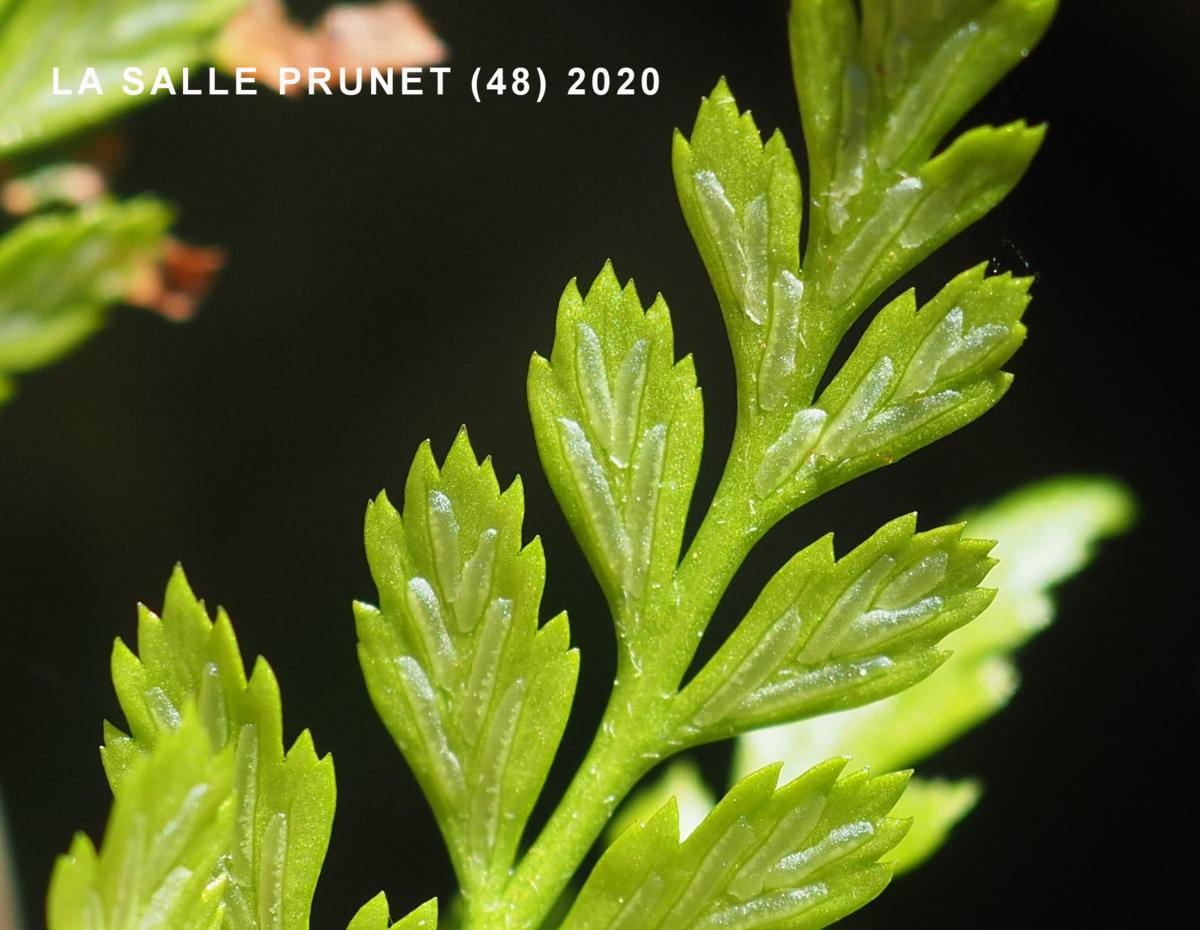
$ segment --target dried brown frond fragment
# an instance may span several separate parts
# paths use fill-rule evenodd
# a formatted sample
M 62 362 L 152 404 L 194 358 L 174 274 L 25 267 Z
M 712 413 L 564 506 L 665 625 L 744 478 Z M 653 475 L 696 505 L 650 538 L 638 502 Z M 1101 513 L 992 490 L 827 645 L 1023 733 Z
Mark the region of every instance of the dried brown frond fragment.
M 312 28 L 305 28 L 290 18 L 281 0 L 254 0 L 226 26 L 216 48 L 216 61 L 222 69 L 255 68 L 257 79 L 278 89 L 280 69 L 292 66 L 306 73 L 312 69 L 412 67 L 435 64 L 445 59 L 447 50 L 414 4 L 400 0 L 385 0 L 379 3 L 338 5 L 328 10 Z M 301 86 L 290 86 L 287 92 L 300 92 Z
M 152 311 L 175 323 L 185 321 L 194 315 L 197 305 L 210 291 L 216 275 L 226 263 L 226 252 L 216 247 L 197 247 L 169 237 L 164 240 L 162 254 L 157 262 L 148 264 L 135 274 L 126 290 L 125 301 L 131 305 Z

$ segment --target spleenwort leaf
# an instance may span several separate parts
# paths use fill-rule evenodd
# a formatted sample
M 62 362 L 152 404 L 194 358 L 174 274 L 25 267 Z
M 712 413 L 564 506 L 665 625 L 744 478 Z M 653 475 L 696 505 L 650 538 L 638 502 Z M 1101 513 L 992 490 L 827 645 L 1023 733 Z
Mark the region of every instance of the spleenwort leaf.
M 903 837 L 907 824 L 888 815 L 905 788 L 906 774 L 870 778 L 865 771 L 837 780 L 845 760 L 831 760 L 777 790 L 778 765 L 754 773 L 735 786 L 691 835 L 680 844 L 677 809 L 672 801 L 646 822 L 628 827 L 602 856 L 562 926 L 562 930 L 745 930 L 773 927 L 808 930 L 826 926 L 875 897 L 888 883 L 892 869 L 877 861 Z
M 539 540 L 522 547 L 523 492 L 519 480 L 501 494 L 490 460 L 478 464 L 465 432 L 460 433 L 440 470 L 427 444 L 418 452 L 406 483 L 403 516 L 382 493 L 367 510 L 366 550 L 380 596 L 380 608 L 356 603 L 360 657 L 372 700 L 431 802 L 467 894 L 506 876 L 527 819 L 546 776 L 568 715 L 578 668 L 577 652 L 570 650 L 566 615 L 560 615 L 538 629 L 538 614 L 546 569 Z
M 922 864 L 945 843 L 953 827 L 973 809 L 981 794 L 981 786 L 973 779 L 949 780 L 912 778 L 892 812 L 894 818 L 911 822 L 908 831 L 891 852 L 889 859 L 897 874 L 909 871 Z M 663 775 L 640 787 L 612 820 L 605 837 L 610 845 L 635 822 L 647 820 L 664 805 L 673 800 L 678 810 L 680 834 L 685 840 L 713 809 L 715 801 L 695 765 L 689 758 L 674 761 Z
M 983 611 L 994 592 L 976 588 L 993 563 L 987 556 L 991 543 L 961 538 L 962 526 L 944 527 L 915 535 L 915 514 L 892 521 L 854 551 L 835 561 L 830 535 L 799 553 L 772 579 L 735 632 L 680 695 L 681 739 L 690 743 L 728 736 L 751 728 L 867 703 L 898 691 L 929 675 L 947 656 L 936 647 L 941 639 Z
M 894 461 L 976 419 L 1001 397 L 1011 379 L 997 370 L 1020 345 L 1025 331 L 1018 321 L 1028 301 L 1028 281 L 1005 275 L 986 277 L 982 266 L 958 276 L 918 314 L 912 291 L 896 299 L 876 319 L 836 381 L 814 402 L 812 392 L 841 335 L 857 313 L 828 312 L 843 305 L 843 297 L 809 293 L 815 273 L 798 263 L 799 184 L 790 154 L 777 132 L 764 147 L 750 114 L 740 112 L 723 81 L 701 106 L 690 141 L 677 133 L 674 148 L 676 183 L 683 209 L 722 304 L 734 352 L 739 388 L 739 438 L 748 447 L 739 457 L 753 463 L 752 492 L 768 504 L 760 522 L 764 527 L 812 497 L 874 467 Z M 991 173 L 1017 152 L 1022 169 L 1035 148 L 1026 144 L 1035 134 L 985 128 L 968 132 L 902 187 L 913 200 L 900 244 L 926 239 L 923 229 L 944 230 L 946 212 L 1000 198 Z M 854 253 L 861 243 L 840 254 L 829 291 L 846 274 L 868 273 L 875 259 Z M 883 268 L 873 295 L 909 267 Z M 859 238 L 897 255 L 891 239 Z M 871 222 L 884 223 L 882 212 Z
M 658 632 L 641 621 L 671 597 L 671 581 L 678 559 L 688 506 L 699 463 L 703 427 L 701 399 L 690 357 L 675 362 L 671 322 L 661 296 L 645 311 L 631 281 L 622 289 L 610 265 L 606 265 L 584 298 L 571 282 L 560 303 L 555 344 L 549 361 L 534 355 L 529 374 L 530 404 L 540 455 L 552 486 L 614 608 L 622 638 L 633 652 Z
M 8 0 L 0 5 L 0 100 L 5 101 L 0 123 L 0 158 L 43 144 L 82 129 L 153 97 L 127 94 L 121 90 L 125 68 L 141 67 L 149 90 L 160 67 L 176 78 L 181 68 L 204 58 L 221 27 L 247 0 L 56 0 Z M 103 93 L 78 93 L 87 67 L 94 68 Z M 59 89 L 77 91 L 70 95 L 54 95 L 51 69 L 60 68 Z
M 797 356 L 807 344 L 811 321 L 800 314 L 802 291 L 798 253 L 801 216 L 800 182 L 794 160 L 781 134 L 776 131 L 764 146 L 751 114 L 741 112 L 724 80 L 702 101 L 690 141 L 676 131 L 673 148 L 673 166 L 681 206 L 719 297 L 733 349 L 743 405 L 754 411 L 775 411 L 797 399 Z
M 1011 653 L 1048 624 L 1054 613 L 1048 590 L 1086 565 L 1100 540 L 1125 530 L 1132 517 L 1132 502 L 1125 488 L 1105 478 L 1062 478 L 1029 485 L 968 516 L 967 532 L 1000 540 L 994 551 L 999 561 L 987 579 L 999 592 L 979 618 L 947 636 L 942 645 L 954 654 L 934 675 L 904 691 L 874 704 L 806 721 L 747 733 L 738 740 L 734 772 L 749 773 L 769 761 L 785 760 L 788 771 L 798 772 L 836 752 L 853 757 L 856 762 L 886 769 L 917 764 L 1005 706 L 1017 687 L 1017 674 Z M 914 809 L 920 836 L 931 829 Z M 944 839 L 949 823 L 934 835 Z M 933 843 L 921 856 L 933 852 Z
M 831 342 L 823 348 L 831 355 L 836 340 L 874 298 L 924 257 L 993 208 L 1016 185 L 1041 143 L 1043 128 L 1027 128 L 1023 122 L 968 131 L 937 156 L 930 157 L 942 139 L 995 82 L 1025 57 L 1047 27 L 1056 6 L 1055 0 L 866 0 L 859 24 L 852 0 L 802 0 L 793 4 L 790 27 L 793 64 L 810 163 L 810 231 L 804 264 L 806 297 L 828 319 Z
M 518 862 L 515 855 L 565 726 L 579 668 L 564 614 L 539 627 L 545 564 L 538 540 L 522 545 L 522 485 L 504 490 L 461 432 L 440 468 L 426 444 L 408 473 L 402 513 L 382 494 L 368 507 L 365 538 L 380 605 L 355 604 L 361 662 L 373 702 L 430 800 L 461 882 L 464 927 L 527 930 L 544 926 L 621 799 L 655 763 L 683 747 L 825 713 L 789 750 L 769 750 L 792 758 L 846 753 L 885 769 L 928 753 L 1001 704 L 1013 685 L 1008 653 L 1045 619 L 1043 589 L 1079 562 L 1079 541 L 1109 531 L 1125 512 L 1084 500 L 1079 525 L 1058 538 L 1067 554 L 1014 577 L 1029 597 L 974 632 L 959 629 L 988 606 L 989 543 L 963 538 L 961 525 L 916 534 L 913 515 L 894 521 L 839 560 L 828 536 L 799 553 L 768 584 L 743 621 L 696 676 L 679 688 L 700 639 L 743 561 L 770 526 L 815 495 L 946 435 L 989 409 L 1009 384 L 1000 368 L 1022 342 L 1028 281 L 975 268 L 957 277 L 919 311 L 912 291 L 884 307 L 819 397 L 824 372 L 857 316 L 922 258 L 996 205 L 1024 173 L 1043 136 L 1023 123 L 971 129 L 939 150 L 947 133 L 1044 32 L 1056 0 L 793 0 L 791 42 L 810 168 L 808 232 L 801 262 L 801 176 L 781 134 L 763 139 L 722 81 L 702 104 L 691 137 L 674 139 L 678 196 L 726 317 L 738 382 L 738 420 L 725 474 L 685 556 L 680 549 L 702 443 L 701 403 L 691 359 L 675 360 L 671 322 L 661 297 L 650 308 L 606 266 L 584 298 L 572 282 L 562 298 L 551 359 L 533 358 L 528 387 L 539 451 L 553 488 L 607 596 L 622 644 L 615 688 L 591 751 L 542 832 Z M 57 869 L 50 929 L 303 930 L 333 808 L 332 764 L 317 759 L 307 732 L 283 755 L 278 687 L 263 661 L 247 680 L 227 616 L 211 620 L 177 573 L 161 619 L 142 610 L 138 657 L 118 642 L 112 672 L 130 734 L 106 727 L 104 762 L 118 802 L 100 854 L 83 839 Z M 907 774 L 839 778 L 845 758 L 824 762 L 778 789 L 779 764 L 749 774 L 682 840 L 674 800 L 649 817 L 636 805 L 568 912 L 562 930 L 775 930 L 824 927 L 875 897 L 890 879 L 889 851 L 907 868 L 932 852 L 978 795 L 974 783 L 922 783 L 899 809 Z M 73 129 L 123 103 L 95 98 L 50 103 L 30 90 L 43 59 L 156 61 L 170 70 L 197 56 L 236 1 L 113 0 L 65 5 L 98 27 L 63 39 L 34 0 L 0 0 L 0 89 L 9 108 L 0 128 L 0 155 Z M 26 304 L 0 304 L 0 354 L 12 345 L 12 319 L 50 326 L 26 340 L 0 377 L 69 348 L 113 298 L 120 274 L 96 284 L 86 273 L 57 284 L 54 228 L 27 224 L 0 244 L 0 272 L 22 280 Z M 382 894 L 361 908 L 350 930 L 387 930 L 390 916 Z M 677 768 L 662 790 L 687 793 L 696 809 L 708 802 L 696 773 Z M 430 900 L 393 927 L 434 930 L 438 907 Z M 1019 506 L 995 519 L 997 536 L 1023 526 Z M 951 673 L 924 680 L 947 659 L 944 642 L 960 649 Z M 923 821 L 903 847 L 905 811 Z M 31 47 L 28 67 L 3 67 Z
M 193 707 L 182 707 L 180 724 L 164 734 L 151 751 L 133 761 L 126 772 L 98 853 L 89 838 L 79 833 L 67 854 L 60 857 L 54 869 L 48 901 L 48 930 L 218 930 L 226 917 L 225 898 L 229 878 L 223 860 L 232 838 L 236 811 L 233 787 L 235 762 L 232 747 L 214 754 L 209 733 Z
M 927 680 L 899 694 L 869 706 L 789 726 L 761 730 L 739 739 L 736 769 L 745 772 L 759 768 L 765 760 L 786 759 L 791 771 L 800 771 L 834 752 L 845 753 L 863 764 L 889 768 L 916 764 L 1005 706 L 1015 689 L 1017 676 L 1011 653 L 1048 624 L 1054 615 L 1049 590 L 1079 570 L 1091 559 L 1097 542 L 1127 529 L 1134 509 L 1128 492 L 1112 480 L 1095 478 L 1064 478 L 1035 483 L 967 516 L 967 531 L 999 540 L 994 552 L 999 561 L 987 579 L 999 592 L 979 618 L 948 636 L 943 645 L 954 653 L 950 660 Z
M 0 396 L 13 376 L 50 363 L 76 346 L 103 322 L 106 311 L 120 301 L 136 275 L 157 260 L 173 215 L 164 204 L 151 198 L 141 198 L 121 203 L 103 200 L 73 212 L 28 219 L 0 237 Z
M 779 495 L 778 509 L 842 483 L 866 471 L 898 459 L 963 426 L 991 408 L 1005 392 L 1012 378 L 998 369 L 1022 343 L 1026 330 L 1019 320 L 1029 301 L 1028 280 L 1006 274 L 987 276 L 983 264 L 959 275 L 918 312 L 912 290 L 901 295 L 878 314 L 845 365 L 813 406 L 799 410 L 781 436 L 765 450 L 754 476 L 754 491 L 764 499 Z
M 317 757 L 309 731 L 304 731 L 285 756 L 282 741 L 282 711 L 278 685 L 270 667 L 260 657 L 248 681 L 229 617 L 220 609 L 214 622 L 191 591 L 181 569 L 177 569 L 168 585 L 161 619 L 143 606 L 139 614 L 137 655 L 118 639 L 111 659 L 114 685 L 129 726 L 128 734 L 107 723 L 102 758 L 119 806 L 139 761 L 179 728 L 188 706 L 194 706 L 214 748 L 232 754 L 235 810 L 232 836 L 222 855 L 222 870 L 226 874 L 224 926 L 229 930 L 306 930 L 317 878 L 329 839 L 335 800 L 333 760 Z

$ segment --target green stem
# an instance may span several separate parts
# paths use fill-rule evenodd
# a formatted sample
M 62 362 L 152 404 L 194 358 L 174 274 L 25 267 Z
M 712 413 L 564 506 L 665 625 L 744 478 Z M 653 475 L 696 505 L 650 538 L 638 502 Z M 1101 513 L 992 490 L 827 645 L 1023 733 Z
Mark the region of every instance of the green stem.
M 662 757 L 657 748 L 664 742 L 660 734 L 646 731 L 643 717 L 648 701 L 650 679 L 634 678 L 615 685 L 596 738 L 553 815 L 514 872 L 505 889 L 503 899 L 467 921 L 468 930 L 531 930 L 540 926 L 607 825 L 617 807 L 642 776 Z
M 471 909 L 466 925 L 469 930 L 531 930 L 540 926 L 611 819 L 618 805 L 652 766 L 671 752 L 670 734 L 647 730 L 645 709 L 662 696 L 665 681 L 668 693 L 678 686 L 695 650 L 673 660 L 671 669 L 656 669 L 657 674 L 636 674 L 624 660 L 596 738 L 553 815 L 513 873 L 500 899 L 495 897 Z M 746 486 L 741 477 L 742 446 L 735 437 L 734 452 L 705 520 L 676 574 L 675 588 L 680 594 L 671 624 L 679 630 L 679 638 L 696 645 L 729 582 L 769 524 L 756 522 L 753 504 L 739 491 Z M 678 722 L 671 718 L 669 730 Z
M 739 431 L 735 436 L 729 461 L 709 510 L 676 573 L 675 586 L 678 596 L 675 624 L 679 630 L 679 637 L 692 645 L 688 660 L 679 671 L 674 683 L 678 685 L 727 588 L 753 547 L 777 519 L 747 496 L 746 468 L 750 465 L 748 451 Z

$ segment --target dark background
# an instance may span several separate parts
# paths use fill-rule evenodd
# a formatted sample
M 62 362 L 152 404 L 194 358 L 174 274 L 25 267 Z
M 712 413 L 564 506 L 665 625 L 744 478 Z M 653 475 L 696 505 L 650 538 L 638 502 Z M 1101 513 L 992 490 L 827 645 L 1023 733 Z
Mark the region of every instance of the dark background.
M 314 928 L 338 927 L 381 887 L 398 913 L 453 884 L 430 813 L 367 699 L 356 662 L 350 600 L 375 597 L 360 545 L 364 501 L 385 486 L 398 498 L 412 451 L 428 435 L 440 457 L 463 421 L 480 452 L 495 452 L 501 480 L 526 476 L 528 534 L 542 534 L 550 568 L 543 616 L 567 607 L 585 663 L 573 720 L 549 794 L 555 796 L 592 733 L 615 655 L 602 599 L 540 473 L 523 400 L 527 354 L 550 349 L 556 299 L 569 276 L 590 280 L 606 257 L 649 298 L 662 290 L 673 308 L 679 351 L 696 353 L 709 434 L 698 502 L 710 495 L 732 426 L 733 371 L 715 301 L 676 205 L 667 156 L 671 127 L 690 125 L 698 99 L 723 72 L 766 131 L 779 125 L 799 151 L 799 123 L 791 92 L 782 3 L 639 2 L 482 4 L 428 1 L 424 6 L 454 53 L 450 93 L 443 98 L 184 98 L 145 108 L 125 120 L 134 154 L 117 185 L 125 193 L 153 190 L 177 203 L 185 237 L 227 246 L 232 260 L 199 318 L 179 327 L 137 311 L 117 312 L 108 330 L 64 362 L 22 381 L 20 394 L 0 415 L 0 699 L 5 729 L 0 766 L 27 907 L 35 927 L 52 860 L 79 827 L 98 837 L 110 802 L 96 752 L 102 717 L 119 719 L 106 664 L 113 636 L 133 637 L 136 601 L 158 608 L 170 566 L 182 560 L 198 594 L 231 610 L 246 655 L 267 654 L 282 681 L 288 739 L 306 725 L 338 762 L 339 812 L 315 906 Z M 1143 511 L 1137 532 L 1105 547 L 1095 567 L 1059 592 L 1060 621 L 1021 655 L 1025 683 L 1008 710 L 923 767 L 927 773 L 982 776 L 988 794 L 934 862 L 894 884 L 856 925 L 999 927 L 1144 920 L 1196 865 L 1181 852 L 1195 809 L 1181 751 L 1195 740 L 1194 583 L 1171 553 L 1190 541 L 1176 434 L 1194 431 L 1191 405 L 1172 375 L 1196 299 L 1183 277 L 1195 236 L 1188 201 L 1197 162 L 1181 131 L 1196 115 L 1196 11 L 1190 3 L 1068 2 L 1040 50 L 983 103 L 971 121 L 1050 120 L 1051 136 L 1028 177 L 1003 206 L 932 259 L 912 279 L 923 295 L 980 258 L 1038 276 L 1027 345 L 1009 366 L 1018 376 L 1010 395 L 979 424 L 822 499 L 778 527 L 740 575 L 725 612 L 734 615 L 785 557 L 831 527 L 847 547 L 893 516 L 917 508 L 930 526 L 1027 480 L 1068 471 L 1116 474 L 1134 487 Z M 654 98 L 566 98 L 564 76 L 571 65 L 658 67 L 663 87 Z M 542 66 L 556 82 L 545 100 L 471 100 L 464 82 L 475 65 Z M 718 775 L 725 757 L 714 750 L 704 761 Z

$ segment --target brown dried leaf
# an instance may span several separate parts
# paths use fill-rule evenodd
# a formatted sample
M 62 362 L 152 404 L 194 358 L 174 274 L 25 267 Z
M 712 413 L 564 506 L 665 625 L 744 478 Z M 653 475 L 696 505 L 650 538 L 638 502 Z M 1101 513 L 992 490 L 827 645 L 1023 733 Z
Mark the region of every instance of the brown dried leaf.
M 444 59 L 447 50 L 413 3 L 393 0 L 370 4 L 347 4 L 333 7 L 309 30 L 291 20 L 281 0 L 254 0 L 227 25 L 217 45 L 216 60 L 222 69 L 255 68 L 260 81 L 278 89 L 279 71 L 285 67 L 295 67 L 306 73 L 310 68 L 405 67 L 434 64 Z M 301 86 L 291 86 L 288 92 L 301 92 Z
M 174 322 L 182 322 L 192 317 L 198 304 L 210 290 L 216 275 L 225 264 L 226 254 L 222 249 L 210 247 L 196 247 L 168 237 L 164 242 L 162 254 L 158 262 L 144 267 L 134 276 L 126 290 L 125 299 L 130 305 L 150 310 Z

